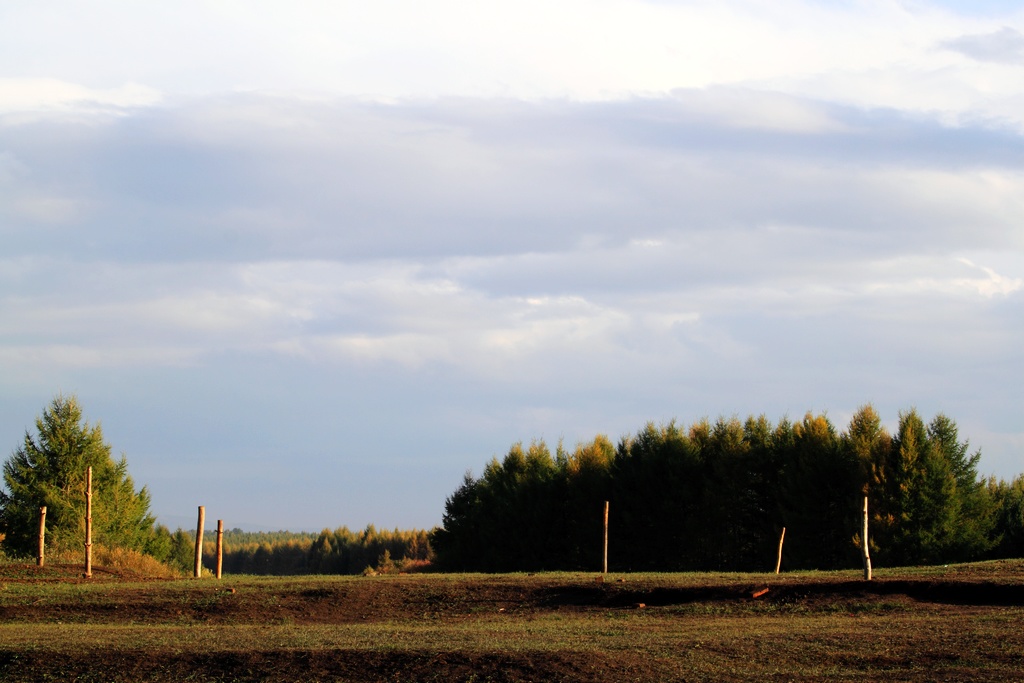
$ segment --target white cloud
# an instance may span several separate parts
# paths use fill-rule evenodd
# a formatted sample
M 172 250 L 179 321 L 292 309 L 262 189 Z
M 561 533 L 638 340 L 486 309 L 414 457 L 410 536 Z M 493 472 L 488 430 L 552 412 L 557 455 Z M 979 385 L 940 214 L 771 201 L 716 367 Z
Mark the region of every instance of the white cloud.
M 419 369 L 430 363 L 448 363 L 456 361 L 451 346 L 446 340 L 430 334 L 408 333 L 369 335 L 361 334 L 331 336 L 285 342 L 275 347 L 288 353 L 294 353 L 316 362 L 338 360 L 360 363 L 366 361 L 377 363 L 397 364 L 412 369 Z
M 944 48 L 959 52 L 973 59 L 985 62 L 991 62 L 1011 64 L 1024 64 L 1024 34 L 1010 27 L 1004 27 L 992 33 L 977 35 L 967 35 L 945 41 L 941 44 Z
M 49 374 L 70 369 L 91 368 L 119 369 L 169 365 L 174 366 L 193 365 L 201 358 L 202 350 L 177 347 L 159 347 L 148 343 L 142 347 L 129 345 L 121 346 L 87 344 L 79 345 L 70 344 L 14 345 L 0 347 L 0 363 L 9 370 L 10 375 L 16 377 L 45 369 Z
M 713 88 L 708 90 L 688 91 L 675 91 L 685 109 L 681 112 L 683 121 L 690 118 L 696 122 L 731 128 L 811 134 L 853 132 L 848 125 L 832 116 L 828 109 L 820 103 L 775 93 L 736 88 Z
M 126 114 L 126 110 L 157 105 L 162 99 L 161 94 L 153 88 L 133 83 L 128 83 L 114 88 L 96 89 L 52 78 L 0 78 L 0 114 L 55 111 L 118 113 Z
M 768 5 L 758 2 L 639 3 L 626 0 L 474 3 L 446 0 L 428 4 L 404 2 L 352 3 L 188 3 L 171 11 L 153 6 L 126 7 L 120 3 L 91 3 L 89 8 L 66 4 L 59 13 L 24 4 L 6 7 L 0 23 L 0 63 L 9 63 L 12 76 L 36 80 L 39 93 L 15 97 L 58 104 L 89 99 L 149 103 L 156 91 L 190 95 L 246 90 L 328 93 L 385 98 L 452 96 L 612 100 L 633 95 L 661 95 L 674 89 L 743 84 L 776 84 L 792 94 L 820 96 L 827 85 L 831 97 L 859 105 L 933 108 L 937 102 L 960 114 L 985 104 L 979 89 L 992 80 L 992 71 L 948 71 L 956 63 L 952 52 L 933 49 L 966 34 L 1006 41 L 1004 31 L 1020 31 L 1020 16 L 963 18 L 928 6 L 896 2 L 828 3 L 787 0 Z M 956 82 L 973 96 L 957 100 L 941 94 Z M 1020 78 L 1002 81 L 1001 88 L 1020 94 Z M 134 93 L 126 83 L 153 89 Z M 91 94 L 73 91 L 85 83 Z
M 1006 296 L 1024 288 L 1024 278 L 1015 277 L 1008 277 L 1000 274 L 991 268 L 977 265 L 965 258 L 960 258 L 959 261 L 973 269 L 980 270 L 984 273 L 984 277 L 962 278 L 957 278 L 952 281 L 954 285 L 974 291 L 983 296 L 990 298 L 997 296 Z

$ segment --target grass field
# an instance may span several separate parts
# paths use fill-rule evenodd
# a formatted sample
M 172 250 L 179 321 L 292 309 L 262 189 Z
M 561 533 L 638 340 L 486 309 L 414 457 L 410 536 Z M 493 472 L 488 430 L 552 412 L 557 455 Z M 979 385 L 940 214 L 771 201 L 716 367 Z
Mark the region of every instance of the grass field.
M 821 681 L 1024 681 L 1024 560 L 879 571 L 869 584 L 856 571 L 770 574 L 552 574 L 269 577 L 231 576 L 221 580 L 149 580 L 97 570 L 89 582 L 79 578 L 80 567 L 0 565 L 0 681 L 349 681 Z

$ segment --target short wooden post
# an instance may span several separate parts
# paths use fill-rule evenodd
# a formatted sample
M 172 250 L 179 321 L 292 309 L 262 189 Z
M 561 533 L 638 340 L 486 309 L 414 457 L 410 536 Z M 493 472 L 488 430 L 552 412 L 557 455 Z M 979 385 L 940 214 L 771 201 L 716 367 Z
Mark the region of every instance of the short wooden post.
M 216 557 L 216 577 L 219 581 L 222 577 L 223 539 L 223 520 L 218 520 L 217 525 Z
M 205 510 L 204 506 L 198 506 L 198 518 L 196 538 L 194 570 L 194 578 L 200 578 L 202 566 L 202 553 L 203 535 L 205 519 Z
M 783 546 L 785 535 L 786 529 L 787 528 L 783 527 L 781 533 L 778 547 L 777 560 L 775 571 L 776 575 L 780 573 Z
M 37 567 L 43 567 L 45 562 L 44 554 L 45 528 L 45 521 L 47 509 L 46 506 L 41 506 L 39 510 L 38 550 L 37 559 Z
M 604 532 L 603 555 L 602 573 L 608 573 L 608 538 L 609 516 L 609 501 L 605 501 L 604 510 Z
M 869 525 L 868 506 L 868 497 L 865 495 L 863 506 L 863 524 L 862 543 L 864 567 L 864 578 L 867 582 L 872 580 L 872 570 L 869 549 L 868 529 Z
M 84 578 L 92 578 L 92 467 L 87 467 L 86 496 L 85 559 Z

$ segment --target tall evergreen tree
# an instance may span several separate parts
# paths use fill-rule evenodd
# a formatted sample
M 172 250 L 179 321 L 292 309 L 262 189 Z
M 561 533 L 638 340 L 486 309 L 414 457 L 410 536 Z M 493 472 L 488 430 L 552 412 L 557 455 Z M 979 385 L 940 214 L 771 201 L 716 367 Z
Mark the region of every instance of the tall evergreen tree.
M 855 552 L 852 539 L 855 529 L 858 487 L 855 462 L 843 448 L 833 426 L 826 416 L 807 413 L 802 421 L 793 425 L 793 438 L 784 456 L 780 498 L 787 530 L 786 549 L 787 557 L 804 567 L 834 568 L 848 565 Z
M 955 421 L 940 413 L 928 425 L 927 434 L 933 459 L 942 462 L 954 480 L 953 496 L 944 502 L 953 518 L 947 541 L 942 550 L 945 559 L 958 561 L 974 559 L 992 547 L 991 533 L 995 522 L 993 505 L 984 481 L 978 476 L 977 466 L 981 458 L 980 450 L 969 454 L 969 442 L 960 442 L 958 428 Z
M 860 407 L 854 414 L 846 431 L 842 436 L 842 443 L 848 457 L 857 467 L 863 493 L 875 499 L 880 492 L 879 488 L 885 480 L 885 469 L 888 463 L 888 457 L 891 450 L 891 438 L 882 425 L 880 417 L 871 404 Z
M 878 538 L 882 562 L 894 564 L 914 564 L 924 560 L 926 553 L 935 542 L 934 530 L 939 520 L 929 519 L 928 514 L 934 511 L 925 493 L 927 476 L 942 477 L 946 474 L 928 466 L 927 438 L 925 425 L 915 410 L 900 413 L 898 430 L 893 442 L 886 465 L 884 486 L 886 494 L 881 504 L 888 510 L 886 525 L 873 531 Z M 929 538 L 924 538 L 923 532 L 928 533 Z
M 994 546 L 992 556 L 1001 558 L 1012 557 L 1024 557 L 1024 473 L 1010 482 L 992 478 L 987 482 L 986 495 L 990 499 L 993 512 L 993 530 L 989 537 L 993 539 Z
M 728 419 L 719 418 L 710 428 L 706 421 L 691 428 L 691 439 L 699 443 L 704 481 L 703 512 L 708 533 L 704 534 L 702 546 L 706 554 L 705 566 L 714 570 L 745 566 L 756 552 L 757 538 L 745 524 L 750 518 L 752 500 L 748 494 L 751 481 L 751 449 L 742 424 L 736 416 Z
M 609 561 L 616 568 L 677 570 L 698 568 L 703 561 L 702 551 L 694 542 L 704 534 L 706 520 L 702 512 L 704 486 L 698 450 L 685 431 L 674 422 L 658 427 L 651 421 L 633 437 L 622 438 L 610 473 L 613 485 Z
M 563 535 L 564 501 L 560 483 L 564 480 L 544 441 L 535 441 L 525 450 L 520 442 L 513 445 L 502 461 L 492 457 L 479 481 L 467 473 L 462 486 L 447 500 L 443 529 L 436 531 L 432 539 L 440 565 L 470 570 L 492 571 L 501 569 L 532 570 L 554 567 L 556 563 L 565 561 L 565 541 Z
M 564 491 L 561 501 L 565 521 L 564 542 L 555 546 L 553 550 L 561 555 L 550 558 L 548 566 L 579 569 L 599 567 L 601 562 L 602 514 L 604 502 L 609 500 L 611 491 L 611 468 L 615 455 L 615 448 L 605 436 L 599 435 L 590 442 L 578 444 L 572 453 L 567 455 L 564 461 Z
M 81 407 L 76 397 L 57 395 L 36 421 L 36 436 L 26 432 L 23 443 L 3 466 L 4 490 L 0 490 L 0 533 L 5 534 L 4 547 L 15 553 L 29 554 L 35 551 L 37 540 L 39 507 L 47 506 L 47 544 L 58 549 L 80 546 L 83 540 L 87 467 L 93 467 L 93 542 L 144 551 L 154 536 L 154 517 L 149 513 L 150 497 L 145 487 L 136 492 L 124 455 L 118 462 L 111 457 L 111 447 L 104 442 L 99 425 L 91 425 L 83 420 Z
M 993 523 L 989 500 L 982 482 L 978 480 L 976 466 L 981 454 L 968 455 L 968 443 L 960 443 L 955 422 L 939 414 L 927 427 L 915 410 L 900 414 L 899 430 L 893 441 L 885 473 L 884 489 L 887 497 L 881 504 L 890 511 L 885 520 L 888 524 L 879 529 L 879 550 L 883 561 L 899 564 L 911 564 L 970 559 L 979 555 L 990 546 L 989 534 Z
M 481 499 L 481 484 L 470 472 L 466 472 L 461 485 L 446 500 L 441 528 L 435 529 L 430 540 L 437 553 L 437 563 L 440 568 L 453 571 L 467 571 L 480 569 L 480 551 L 483 541 L 481 525 L 483 514 Z

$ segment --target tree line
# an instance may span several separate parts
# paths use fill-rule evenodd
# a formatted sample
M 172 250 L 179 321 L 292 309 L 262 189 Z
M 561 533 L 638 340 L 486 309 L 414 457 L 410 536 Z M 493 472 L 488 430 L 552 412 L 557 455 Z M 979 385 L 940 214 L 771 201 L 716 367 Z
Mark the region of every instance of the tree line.
M 1009 482 L 978 477 L 979 454 L 960 438 L 956 422 L 941 414 L 926 423 L 914 409 L 900 413 L 896 434 L 889 435 L 871 405 L 860 408 L 842 433 L 823 415 L 806 414 L 799 422 L 752 417 L 647 426 L 614 444 L 602 435 L 567 451 L 560 442 L 553 455 L 544 441 L 513 445 L 501 461 L 494 457 L 477 479 L 470 472 L 445 503 L 442 528 L 426 531 L 325 529 L 318 534 L 225 532 L 224 571 L 274 574 L 386 572 L 419 569 L 432 562 L 436 569 L 494 571 L 600 568 L 601 564 L 604 502 L 611 502 L 610 567 L 616 570 L 764 570 L 773 567 L 780 532 L 785 527 L 784 568 L 845 568 L 859 564 L 862 497 L 869 497 L 871 555 L 877 565 L 923 564 L 1024 556 L 1024 474 Z M 29 558 L 36 550 L 40 506 L 47 506 L 47 552 L 81 552 L 83 542 L 86 468 L 94 471 L 93 540 L 97 545 L 134 551 L 189 573 L 194 562 L 194 533 L 155 524 L 146 487 L 136 489 L 123 455 L 115 461 L 98 425 L 86 424 L 76 397 L 57 396 L 36 421 L 36 428 L 4 464 L 0 503 L 0 554 Z M 212 564 L 214 540 L 207 540 L 203 556 Z
M 926 423 L 915 410 L 901 412 L 896 433 L 889 435 L 873 406 L 858 409 L 846 429 L 840 433 L 824 414 L 806 414 L 802 420 L 771 422 L 763 416 L 699 421 L 689 426 L 651 423 L 615 445 L 602 435 L 569 451 L 559 444 L 554 455 L 543 441 L 513 445 L 501 461 L 492 458 L 478 479 L 469 473 L 446 502 L 442 526 L 432 537 L 438 568 L 463 571 L 590 569 L 602 567 L 604 501 L 611 508 L 609 566 L 616 570 L 766 570 L 774 567 L 781 530 L 786 529 L 782 566 L 790 569 L 858 566 L 863 498 L 870 499 L 870 550 L 876 565 L 929 564 L 1024 554 L 1024 477 L 1010 483 L 978 477 L 979 454 L 961 440 L 955 422 L 941 413 Z
M 230 573 L 283 575 L 385 573 L 415 570 L 428 564 L 431 557 L 428 530 L 377 530 L 372 524 L 360 531 L 354 531 L 344 526 L 334 530 L 324 529 L 318 534 L 277 532 L 277 533 L 226 531 L 223 537 L 223 571 Z M 214 560 L 214 542 L 204 542 L 204 556 L 207 566 L 212 568 Z
M 433 555 L 430 543 L 430 532 L 426 530 L 379 530 L 372 524 L 360 531 L 354 531 L 344 526 L 333 530 L 325 529 L 318 533 L 281 531 L 267 532 L 249 532 L 238 529 L 225 530 L 222 537 L 222 571 L 226 573 L 268 575 L 394 573 L 421 570 L 430 565 Z M 195 531 L 179 529 L 171 532 L 165 525 L 156 525 L 144 547 L 140 551 L 168 565 L 181 574 L 189 574 L 194 570 Z M 212 572 L 216 568 L 216 531 L 207 528 L 204 532 L 203 567 Z M 82 547 L 79 537 L 76 549 Z

